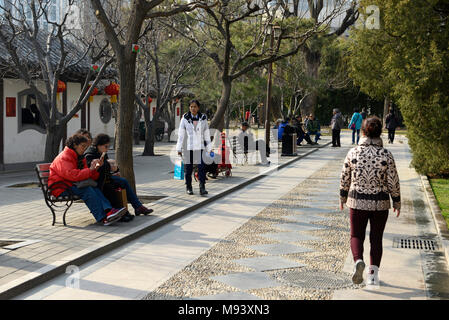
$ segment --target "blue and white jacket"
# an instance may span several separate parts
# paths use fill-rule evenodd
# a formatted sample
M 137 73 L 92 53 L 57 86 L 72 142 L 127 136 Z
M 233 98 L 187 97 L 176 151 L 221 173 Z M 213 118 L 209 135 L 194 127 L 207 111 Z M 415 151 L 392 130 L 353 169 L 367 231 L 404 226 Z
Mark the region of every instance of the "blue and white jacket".
M 186 112 L 183 116 L 180 123 L 178 134 L 178 138 L 176 148 L 177 152 L 182 152 L 184 144 L 184 139 L 187 139 L 186 144 L 187 150 L 199 150 L 206 149 L 209 154 L 212 150 L 209 127 L 206 114 L 198 112 L 195 118 L 190 112 Z M 196 127 L 194 125 L 194 121 L 198 121 Z

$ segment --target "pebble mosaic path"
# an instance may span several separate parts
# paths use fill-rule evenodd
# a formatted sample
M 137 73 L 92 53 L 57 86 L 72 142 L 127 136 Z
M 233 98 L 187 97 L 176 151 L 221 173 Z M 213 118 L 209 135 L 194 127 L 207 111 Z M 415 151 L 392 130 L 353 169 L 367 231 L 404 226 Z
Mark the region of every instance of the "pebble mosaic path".
M 334 159 L 328 162 L 308 179 L 299 184 L 287 194 L 262 211 L 145 297 L 147 299 L 331 299 L 334 289 L 361 287 L 351 284 L 351 275 L 342 271 L 347 254 L 349 238 L 349 219 L 346 211 L 337 211 L 339 182 L 341 162 Z M 343 158 L 348 150 L 344 149 L 338 154 Z

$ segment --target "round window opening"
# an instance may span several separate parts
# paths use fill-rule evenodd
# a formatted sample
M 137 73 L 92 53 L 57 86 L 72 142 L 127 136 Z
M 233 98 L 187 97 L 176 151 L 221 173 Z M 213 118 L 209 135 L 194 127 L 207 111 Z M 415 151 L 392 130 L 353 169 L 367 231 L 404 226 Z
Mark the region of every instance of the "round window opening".
M 106 98 L 101 101 L 99 110 L 100 116 L 101 121 L 106 124 L 110 122 L 112 115 L 112 108 L 111 104 L 107 98 Z

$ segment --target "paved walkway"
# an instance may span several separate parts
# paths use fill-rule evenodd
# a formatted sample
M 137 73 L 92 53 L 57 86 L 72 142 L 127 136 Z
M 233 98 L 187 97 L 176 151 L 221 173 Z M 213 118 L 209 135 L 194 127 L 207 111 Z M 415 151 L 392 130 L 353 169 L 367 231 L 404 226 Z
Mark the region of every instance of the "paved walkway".
M 8 173 L 0 175 L 0 240 L 23 240 L 30 241 L 29 245 L 13 250 L 0 249 L 0 298 L 10 298 L 42 282 L 65 272 L 66 267 L 71 264 L 79 265 L 134 239 L 160 226 L 221 196 L 262 176 L 264 172 L 272 170 L 296 159 L 291 157 L 274 158 L 270 167 L 258 165 L 234 165 L 233 176 L 229 178 L 220 177 L 217 181 L 209 179 L 207 186 L 209 193 L 208 197 L 199 197 L 198 188 L 194 185 L 195 196 L 186 196 L 184 181 L 173 180 L 173 165 L 170 160 L 170 153 L 174 151 L 174 143 L 163 143 L 156 146 L 156 153 L 161 156 L 145 157 L 140 156 L 144 146 L 134 146 L 134 166 L 138 195 L 144 197 L 163 196 L 164 198 L 148 205 L 154 209 L 154 214 L 147 216 L 139 216 L 129 223 L 118 223 L 107 227 L 97 224 L 83 203 L 75 203 L 66 215 L 67 227 L 63 226 L 61 216 L 57 216 L 57 223 L 51 227 L 52 215 L 44 202 L 40 188 L 12 188 L 8 186 L 38 181 L 34 172 L 22 173 Z M 316 151 L 317 147 L 304 147 L 298 149 L 299 156 Z M 329 142 L 329 137 L 323 137 L 319 148 Z
M 402 212 L 398 219 L 391 211 L 385 234 L 384 251 L 381 269 L 381 287 L 369 288 L 364 285 L 353 285 L 350 280 L 353 263 L 349 248 L 349 221 L 347 211 L 337 212 L 339 177 L 343 159 L 350 147 L 348 134 L 343 134 L 344 148 L 321 148 L 299 161 L 290 163 L 274 175 L 268 175 L 234 193 L 229 194 L 176 221 L 143 236 L 127 245 L 80 266 L 79 282 L 71 283 L 69 275 L 62 275 L 18 297 L 20 299 L 338 299 L 447 299 L 449 295 L 449 281 L 447 263 L 441 248 L 419 176 L 409 165 L 411 158 L 406 138 L 398 137 L 395 145 L 385 145 L 393 152 L 401 180 Z M 436 241 L 436 251 L 394 248 L 395 239 L 411 237 Z M 368 263 L 369 240 L 367 236 L 365 255 Z M 71 284 L 79 286 L 71 289 Z

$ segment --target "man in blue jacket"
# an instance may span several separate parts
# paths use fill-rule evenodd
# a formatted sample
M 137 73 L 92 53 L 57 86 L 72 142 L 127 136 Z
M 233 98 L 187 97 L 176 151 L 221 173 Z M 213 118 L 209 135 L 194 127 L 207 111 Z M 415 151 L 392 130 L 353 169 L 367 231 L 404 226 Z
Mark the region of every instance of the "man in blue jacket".
M 279 124 L 278 131 L 278 140 L 281 141 L 282 141 L 282 138 L 285 126 L 287 126 L 289 124 L 290 118 L 286 118 L 283 122 Z

